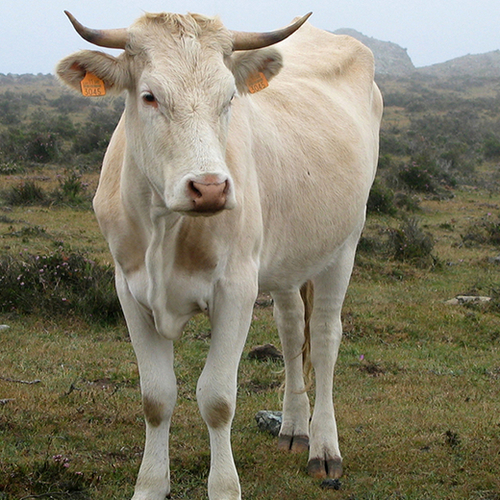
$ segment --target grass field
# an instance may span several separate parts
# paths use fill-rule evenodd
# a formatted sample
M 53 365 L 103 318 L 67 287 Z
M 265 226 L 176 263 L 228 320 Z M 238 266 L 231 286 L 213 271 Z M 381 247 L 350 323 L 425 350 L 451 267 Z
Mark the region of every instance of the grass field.
M 486 223 L 500 221 L 500 195 L 471 188 L 460 188 L 454 198 L 442 201 L 422 200 L 418 220 L 422 228 L 433 235 L 434 245 L 432 263 L 424 266 L 392 259 L 384 250 L 360 252 L 344 308 L 344 337 L 336 370 L 335 403 L 345 470 L 339 491 L 327 489 L 306 475 L 307 455 L 282 454 L 276 450 L 277 439 L 258 430 L 253 416 L 261 409 L 280 410 L 282 366 L 279 362 L 250 360 L 247 352 L 255 345 L 278 341 L 272 318 L 272 306 L 257 306 L 240 370 L 238 407 L 233 429 L 233 447 L 245 499 L 346 499 L 447 499 L 500 500 L 500 264 L 494 261 L 500 247 L 480 237 Z M 130 498 L 141 457 L 144 435 L 137 367 L 123 321 L 107 324 L 78 315 L 42 313 L 23 315 L 5 312 L 0 320 L 10 328 L 0 330 L 0 499 L 56 498 L 112 500 Z M 177 347 L 176 368 L 180 395 L 173 421 L 171 446 L 172 498 L 205 499 L 209 459 L 208 434 L 196 407 L 195 388 L 209 344 L 210 325 L 203 316 L 191 321 Z M 104 264 L 111 260 L 90 209 L 73 207 L 59 206 L 19 206 L 0 213 L 0 244 L 3 254 L 21 258 L 26 254 L 46 255 L 58 247 L 84 253 Z M 364 238 L 383 241 L 402 222 L 396 218 L 372 215 L 368 222 Z M 460 294 L 493 296 L 489 303 L 453 306 L 444 302 Z M 47 191 L 55 185 L 55 172 L 48 171 L 38 180 Z M 4 185 L 14 184 L 19 179 L 6 176 Z M 91 192 L 97 179 L 89 178 Z

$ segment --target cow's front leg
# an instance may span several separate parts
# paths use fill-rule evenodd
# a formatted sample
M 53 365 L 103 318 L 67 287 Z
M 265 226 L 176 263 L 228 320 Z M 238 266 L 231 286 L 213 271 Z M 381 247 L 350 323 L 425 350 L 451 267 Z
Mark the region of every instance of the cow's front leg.
M 173 368 L 173 342 L 162 337 L 157 333 L 152 316 L 134 300 L 124 279 L 120 275 L 117 271 L 117 289 L 138 363 L 144 412 L 146 424 L 146 439 L 143 457 L 136 483 L 134 495 L 132 500 L 163 500 L 170 495 L 169 447 L 169 437 L 170 423 L 177 396 L 176 380 Z
M 217 288 L 214 298 L 213 308 L 210 312 L 212 327 L 211 343 L 205 366 L 198 382 L 197 397 L 201 414 L 208 427 L 210 437 L 211 455 L 211 463 L 208 484 L 208 492 L 210 500 L 239 500 L 241 496 L 238 476 L 232 455 L 230 431 L 236 404 L 237 380 L 237 370 L 252 317 L 253 306 L 257 293 L 256 279 L 248 282 L 222 283 Z

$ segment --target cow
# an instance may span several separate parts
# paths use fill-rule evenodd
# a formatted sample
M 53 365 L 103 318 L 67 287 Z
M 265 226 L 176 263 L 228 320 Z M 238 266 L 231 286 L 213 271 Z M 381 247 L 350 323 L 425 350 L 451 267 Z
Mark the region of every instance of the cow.
M 81 92 L 83 82 L 93 78 L 96 93 L 126 93 L 125 109 L 107 149 L 93 205 L 98 222 L 110 248 L 116 267 L 116 287 L 138 363 L 146 431 L 145 448 L 132 500 L 161 500 L 170 494 L 169 430 L 177 393 L 172 351 L 188 320 L 198 313 L 207 313 L 211 324 L 210 348 L 196 390 L 199 409 L 209 432 L 211 454 L 208 489 L 210 500 L 236 500 L 242 496 L 231 447 L 230 432 L 236 404 L 237 372 L 259 290 L 270 292 L 286 365 L 282 424 L 277 446 L 282 450 L 309 451 L 308 472 L 316 478 L 339 478 L 343 470 L 333 406 L 333 374 L 342 333 L 341 308 L 352 271 L 357 243 L 364 225 L 367 199 L 376 171 L 382 99 L 374 80 L 373 55 L 364 45 L 350 37 L 334 35 L 308 24 L 306 15 L 285 28 L 267 33 L 232 32 L 218 19 L 195 14 L 145 14 L 127 29 L 100 30 L 88 29 L 67 13 L 78 34 L 96 46 L 123 49 L 117 57 L 98 51 L 83 50 L 61 60 L 56 73 L 64 83 Z M 309 351 L 315 383 L 315 405 L 311 418 L 302 358 L 304 350 Z

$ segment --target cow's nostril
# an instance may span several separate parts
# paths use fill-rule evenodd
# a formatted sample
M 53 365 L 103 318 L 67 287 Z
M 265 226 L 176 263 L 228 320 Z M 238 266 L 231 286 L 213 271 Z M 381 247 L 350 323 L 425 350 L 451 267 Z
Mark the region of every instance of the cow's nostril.
M 195 183 L 194 181 L 190 181 L 188 184 L 188 191 L 190 195 L 193 199 L 200 198 L 202 197 L 202 192 L 195 186 L 199 183 Z

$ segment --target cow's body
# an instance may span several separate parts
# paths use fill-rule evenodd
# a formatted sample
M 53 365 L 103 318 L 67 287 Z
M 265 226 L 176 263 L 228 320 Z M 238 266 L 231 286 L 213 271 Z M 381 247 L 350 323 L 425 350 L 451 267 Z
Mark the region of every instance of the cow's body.
M 255 94 L 235 98 L 228 127 L 216 135 L 219 146 L 213 149 L 213 129 L 225 126 L 203 118 L 204 97 L 179 119 L 173 144 L 189 132 L 191 145 L 171 162 L 190 163 L 172 183 L 174 188 L 193 169 L 197 180 L 217 177 L 216 186 L 224 185 L 223 210 L 211 217 L 195 216 L 184 207 L 184 194 L 171 194 L 167 174 L 155 177 L 141 137 L 140 120 L 150 120 L 138 115 L 130 89 L 126 109 L 108 148 L 93 206 L 116 263 L 117 288 L 139 364 L 147 432 L 145 452 L 133 500 L 160 500 L 169 493 L 168 438 L 170 419 L 177 395 L 173 367 L 173 341 L 179 337 L 186 322 L 197 312 L 208 312 L 212 326 L 211 347 L 197 389 L 200 411 L 209 428 L 212 451 L 209 491 L 210 499 L 239 499 L 240 491 L 230 447 L 230 429 L 235 407 L 237 368 L 251 320 L 253 304 L 259 290 L 271 291 L 286 364 L 286 385 L 280 447 L 300 451 L 310 445 L 309 471 L 314 475 L 336 477 L 342 472 L 332 400 L 333 371 L 341 336 L 340 311 L 352 269 L 356 245 L 364 223 L 366 201 L 374 177 L 378 153 L 378 132 L 382 106 L 379 92 L 373 82 L 373 59 L 369 50 L 351 38 L 332 35 L 306 24 L 292 36 L 276 46 L 283 54 L 284 66 L 267 89 Z M 301 354 L 304 342 L 304 306 L 298 290 L 309 279 L 314 285 L 315 294 L 311 325 L 311 360 L 316 374 L 316 405 L 310 425 L 309 405 L 303 382 Z M 187 82 L 185 92 L 197 92 L 195 83 Z M 154 155 L 173 155 L 158 147 Z M 178 106 L 188 106 L 188 99 L 175 101 Z M 155 134 L 149 136 L 150 147 L 154 149 Z

